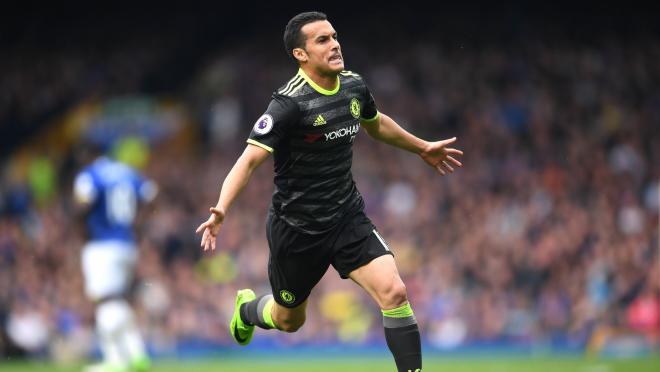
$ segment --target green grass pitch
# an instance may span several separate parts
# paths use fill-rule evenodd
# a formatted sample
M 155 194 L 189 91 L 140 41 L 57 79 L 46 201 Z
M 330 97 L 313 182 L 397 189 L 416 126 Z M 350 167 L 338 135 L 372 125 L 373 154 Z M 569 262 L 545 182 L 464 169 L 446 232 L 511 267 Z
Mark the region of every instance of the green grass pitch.
M 538 359 L 517 358 L 513 359 L 495 358 L 460 359 L 431 357 L 425 359 L 423 371 L 428 372 L 436 371 L 459 372 L 632 372 L 660 372 L 660 357 L 653 358 L 616 360 L 612 359 L 550 358 Z M 263 372 L 378 372 L 395 371 L 393 361 L 370 358 L 355 358 L 315 359 L 305 357 L 300 360 L 289 358 L 276 358 L 272 360 L 265 358 L 249 358 L 252 360 L 242 360 L 235 357 L 224 359 L 185 362 L 160 360 L 155 363 L 151 371 L 156 372 L 209 372 L 214 371 Z M 58 366 L 50 364 L 5 361 L 0 362 L 0 372 L 58 372 L 81 371 L 81 366 Z

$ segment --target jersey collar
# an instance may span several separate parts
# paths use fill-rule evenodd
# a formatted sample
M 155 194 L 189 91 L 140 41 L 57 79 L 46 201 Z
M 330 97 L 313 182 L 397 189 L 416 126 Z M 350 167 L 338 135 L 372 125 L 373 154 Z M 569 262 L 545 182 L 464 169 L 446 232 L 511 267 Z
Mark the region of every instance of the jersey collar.
M 321 87 L 317 84 L 310 78 L 307 75 L 303 70 L 304 69 L 300 68 L 299 69 L 298 73 L 305 79 L 308 84 L 318 92 L 324 95 L 333 95 L 338 92 L 338 91 L 340 87 L 340 80 L 338 75 L 337 77 L 337 82 L 336 87 L 332 90 L 327 90 Z

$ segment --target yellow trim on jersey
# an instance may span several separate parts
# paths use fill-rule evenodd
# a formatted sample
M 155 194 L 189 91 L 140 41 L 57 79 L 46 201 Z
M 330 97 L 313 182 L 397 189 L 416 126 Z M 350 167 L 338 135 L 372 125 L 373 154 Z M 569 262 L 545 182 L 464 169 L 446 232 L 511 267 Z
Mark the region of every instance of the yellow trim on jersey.
M 377 111 L 376 115 L 373 118 L 369 119 L 361 118 L 361 122 L 370 123 L 374 122 L 375 121 L 379 118 L 380 114 L 381 113 Z
M 318 92 L 325 95 L 333 95 L 338 92 L 338 91 L 340 87 L 340 80 L 338 75 L 337 78 L 337 82 L 336 87 L 332 90 L 327 90 L 321 87 L 308 77 L 301 67 L 298 72 L 307 82 L 311 86 Z
M 271 153 L 273 153 L 274 149 L 266 145 L 256 141 L 252 139 L 247 139 L 246 143 L 254 145 L 263 149 Z

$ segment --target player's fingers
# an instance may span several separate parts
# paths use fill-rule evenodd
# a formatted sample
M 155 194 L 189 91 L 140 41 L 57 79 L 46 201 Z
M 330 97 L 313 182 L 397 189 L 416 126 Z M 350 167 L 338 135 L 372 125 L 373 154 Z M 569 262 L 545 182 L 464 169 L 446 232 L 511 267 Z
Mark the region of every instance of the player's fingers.
M 450 154 L 461 155 L 462 157 L 463 153 L 461 150 L 460 150 L 452 148 L 447 148 L 445 149 L 446 153 Z
M 205 238 L 204 247 L 204 251 L 207 251 L 209 248 L 210 243 L 208 237 L 206 240 Z
M 211 249 L 212 251 L 216 249 L 216 240 L 215 236 L 212 236 L 211 239 Z
M 447 156 L 447 160 L 456 166 L 461 167 L 462 167 L 462 163 L 454 158 L 450 156 Z
M 200 246 L 202 246 L 203 247 L 208 237 L 208 229 L 205 229 L 203 235 L 201 239 Z
M 456 137 L 451 138 L 446 140 L 439 141 L 441 146 L 445 146 L 452 143 L 456 141 Z
M 199 233 L 200 232 L 208 226 L 208 222 L 206 222 L 202 223 L 196 230 L 196 233 Z
M 446 175 L 446 172 L 443 170 L 441 165 L 440 164 L 435 167 L 438 172 L 442 175 Z
M 454 168 L 450 166 L 447 162 L 448 161 L 442 161 L 443 166 L 448 170 L 453 173 L 454 172 Z

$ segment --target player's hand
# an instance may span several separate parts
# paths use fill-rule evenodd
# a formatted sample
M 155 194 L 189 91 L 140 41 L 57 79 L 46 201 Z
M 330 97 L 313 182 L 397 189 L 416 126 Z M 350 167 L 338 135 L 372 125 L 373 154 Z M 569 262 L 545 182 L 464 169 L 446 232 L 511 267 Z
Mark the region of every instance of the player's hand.
M 220 230 L 220 228 L 225 216 L 225 211 L 214 207 L 210 208 L 211 215 L 207 221 L 203 223 L 196 229 L 196 233 L 204 232 L 202 237 L 200 246 L 204 247 L 204 251 L 206 251 L 210 248 L 211 250 L 215 250 L 216 246 L 216 237 Z
M 454 171 L 454 166 L 458 167 L 462 167 L 462 163 L 455 159 L 455 156 L 462 156 L 463 152 L 457 149 L 448 147 L 446 147 L 456 141 L 456 137 L 453 138 L 429 143 L 427 148 L 418 155 L 429 165 L 437 170 L 441 175 L 445 175 Z

